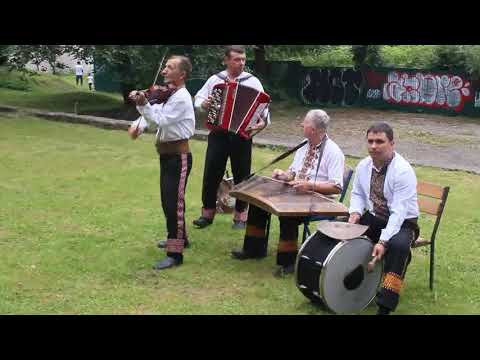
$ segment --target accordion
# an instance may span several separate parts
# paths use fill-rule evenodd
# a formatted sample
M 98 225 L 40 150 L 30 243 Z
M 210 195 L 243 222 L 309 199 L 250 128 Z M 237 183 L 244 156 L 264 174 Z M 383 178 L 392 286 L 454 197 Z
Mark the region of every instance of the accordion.
M 270 103 L 270 95 L 252 88 L 242 85 L 236 82 L 229 82 L 215 85 L 212 92 L 212 101 L 207 115 L 206 126 L 209 129 L 221 129 L 238 134 L 244 138 L 249 139 L 251 135 L 246 131 L 250 124 L 254 124 Z

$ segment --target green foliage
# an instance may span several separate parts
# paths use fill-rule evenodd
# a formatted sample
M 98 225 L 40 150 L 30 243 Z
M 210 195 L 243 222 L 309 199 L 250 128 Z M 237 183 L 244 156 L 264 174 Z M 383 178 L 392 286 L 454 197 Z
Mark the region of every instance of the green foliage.
M 466 66 L 468 73 L 469 73 L 478 78 L 480 78 L 480 46 L 478 45 L 473 45 L 471 46 L 466 46 L 464 47 L 466 52 Z
M 466 52 L 464 46 L 458 45 L 439 45 L 434 48 L 434 56 L 430 64 L 433 68 L 442 70 L 467 72 L 467 59 Z
M 10 71 L 5 67 L 0 67 L 0 88 L 21 91 L 30 91 L 34 82 L 33 78 L 25 76 L 25 74 L 14 71 Z
M 316 51 L 303 57 L 302 60 L 302 64 L 305 66 L 334 67 L 352 67 L 353 65 L 351 46 L 347 45 L 341 45 L 339 46 L 329 46 L 321 51 Z
M 381 55 L 383 59 L 384 66 L 388 67 L 403 68 L 416 68 L 418 69 L 429 68 L 433 60 L 435 47 L 434 45 L 397 45 L 393 46 L 389 45 L 384 45 L 382 49 Z
M 9 51 L 10 47 L 10 45 L 0 45 L 0 66 L 4 65 L 7 62 L 8 58 Z
M 58 63 L 57 58 L 67 52 L 68 47 L 64 45 L 13 45 L 8 48 L 8 52 L 9 58 L 8 62 L 12 69 L 15 69 L 21 71 L 25 71 L 25 65 L 30 62 L 37 66 L 45 60 L 50 66 L 54 74 L 56 73 L 56 69 L 64 68 L 64 64 Z
M 352 59 L 355 66 L 361 67 L 366 65 L 372 67 L 378 67 L 383 65 L 383 60 L 381 54 L 382 45 L 352 45 Z

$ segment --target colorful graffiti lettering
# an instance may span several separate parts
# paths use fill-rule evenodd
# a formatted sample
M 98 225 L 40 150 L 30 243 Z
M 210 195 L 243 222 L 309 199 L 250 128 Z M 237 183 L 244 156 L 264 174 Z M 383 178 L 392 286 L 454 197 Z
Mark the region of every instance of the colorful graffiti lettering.
M 418 72 L 414 74 L 397 71 L 388 72 L 387 82 L 383 85 L 383 97 L 386 102 L 405 105 L 413 104 L 435 108 L 446 108 L 459 112 L 463 109 L 465 102 L 471 100 L 472 96 L 471 86 L 469 82 L 456 75 L 443 75 L 425 74 Z

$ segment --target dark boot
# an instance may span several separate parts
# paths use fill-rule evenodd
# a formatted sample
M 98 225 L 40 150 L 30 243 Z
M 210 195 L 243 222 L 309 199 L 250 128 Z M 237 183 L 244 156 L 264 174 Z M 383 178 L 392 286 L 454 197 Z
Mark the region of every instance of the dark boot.
M 282 278 L 286 276 L 286 275 L 293 274 L 295 270 L 295 266 L 293 263 L 292 265 L 284 266 L 280 266 L 273 274 L 274 276 L 278 278 Z
M 378 308 L 377 314 L 375 315 L 389 315 L 391 311 L 391 310 L 381 305 L 379 305 Z
M 240 260 L 253 259 L 260 259 L 266 257 L 266 254 L 258 255 L 253 255 L 248 253 L 243 250 L 234 250 L 232 251 L 231 252 L 231 257 L 234 259 Z
M 162 260 L 157 262 L 153 267 L 154 270 L 162 270 L 181 265 L 183 263 L 183 259 L 181 258 L 175 258 L 168 256 Z
M 198 219 L 193 221 L 193 223 L 196 227 L 201 229 L 206 227 L 212 224 L 213 220 L 211 219 L 206 218 L 202 216 L 201 215 Z

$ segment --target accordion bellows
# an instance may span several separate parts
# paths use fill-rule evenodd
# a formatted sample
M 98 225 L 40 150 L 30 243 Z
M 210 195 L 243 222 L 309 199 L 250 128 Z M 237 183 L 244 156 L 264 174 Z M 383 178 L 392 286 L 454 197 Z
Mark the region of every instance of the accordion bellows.
M 229 82 L 215 85 L 212 92 L 212 101 L 208 112 L 206 124 L 207 128 L 212 129 L 221 129 L 238 134 L 246 139 L 250 138 L 249 133 L 245 131 L 250 125 L 255 123 L 270 103 L 270 95 L 250 87 L 245 86 L 235 82 Z

